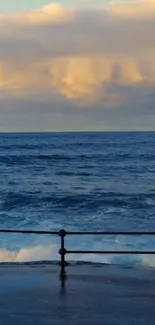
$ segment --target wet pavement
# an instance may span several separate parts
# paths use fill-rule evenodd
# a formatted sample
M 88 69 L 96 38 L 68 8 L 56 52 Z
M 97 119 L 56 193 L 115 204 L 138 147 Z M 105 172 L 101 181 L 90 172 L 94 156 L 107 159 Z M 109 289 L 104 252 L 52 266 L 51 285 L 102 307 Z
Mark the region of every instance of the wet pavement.
M 11 265 L 0 265 L 0 325 L 42 325 L 46 324 L 55 325 L 88 325 L 135 325 L 153 325 L 155 317 L 155 270 L 151 269 L 142 270 L 126 268 L 122 268 L 114 266 L 98 266 L 88 265 L 70 266 L 67 270 L 67 279 L 64 283 L 59 280 L 59 270 L 58 266 L 46 265 Z

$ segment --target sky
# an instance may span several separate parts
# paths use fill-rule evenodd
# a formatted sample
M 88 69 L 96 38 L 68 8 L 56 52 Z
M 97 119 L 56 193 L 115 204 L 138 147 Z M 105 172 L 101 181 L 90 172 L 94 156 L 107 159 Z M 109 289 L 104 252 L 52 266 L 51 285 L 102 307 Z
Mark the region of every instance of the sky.
M 128 131 L 155 130 L 155 39 L 154 35 L 155 27 L 155 0 L 126 0 L 122 1 L 116 0 L 64 0 L 60 1 L 36 0 L 0 0 L 0 132 L 40 132 L 63 131 Z
M 3 12 L 7 13 L 10 12 L 16 12 L 27 11 L 40 8 L 50 3 L 54 3 L 56 2 L 55 0 L 51 1 L 47 0 L 5 0 L 0 0 L 0 11 Z M 90 8 L 90 6 L 95 5 L 96 7 L 97 3 L 96 5 L 97 1 L 100 4 L 106 4 L 111 1 L 109 0 L 61 0 L 58 2 L 62 5 L 67 6 L 71 6 L 71 5 L 77 8 L 81 7 L 85 7 Z M 122 0 L 124 1 L 126 0 Z

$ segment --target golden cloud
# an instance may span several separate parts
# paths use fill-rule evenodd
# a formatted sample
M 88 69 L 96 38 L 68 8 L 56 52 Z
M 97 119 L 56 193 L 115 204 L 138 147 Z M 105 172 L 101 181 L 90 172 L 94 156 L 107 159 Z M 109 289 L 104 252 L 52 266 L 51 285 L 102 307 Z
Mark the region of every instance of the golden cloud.
M 65 97 L 72 100 L 86 98 L 90 96 L 100 97 L 100 92 L 104 95 L 104 89 L 110 86 L 111 84 L 119 86 L 140 86 L 144 84 L 155 85 L 155 66 L 152 53 L 152 57 L 150 56 L 141 63 L 135 60 L 131 57 L 125 57 L 121 56 L 116 58 L 112 56 L 111 57 L 93 56 L 56 58 L 51 60 L 34 62 L 30 65 L 25 67 L 12 66 L 5 63 L 1 62 L 0 67 L 0 88 L 5 89 L 10 93 L 16 93 L 28 96 L 33 91 L 39 94 L 40 90 L 44 91 L 48 96 L 53 95 L 54 92 L 58 92 Z
M 1 15 L 0 18 L 0 24 L 3 25 L 7 26 L 8 24 L 21 25 L 41 25 L 55 23 L 63 23 L 68 21 L 71 19 L 73 19 L 75 10 L 72 8 L 63 7 L 61 4 L 57 3 L 52 3 L 40 9 L 24 13 L 9 15 Z
M 8 96 L 24 96 L 28 98 L 31 96 L 39 96 L 44 93 L 44 97 L 60 96 L 73 101 L 81 100 L 85 101 L 94 100 L 100 100 L 104 99 L 110 102 L 111 99 L 118 97 L 117 90 L 121 87 L 127 91 L 134 87 L 154 87 L 155 83 L 155 41 L 152 36 L 155 24 L 152 20 L 152 16 L 155 12 L 155 1 L 148 0 L 146 1 L 138 1 L 127 3 L 115 3 L 107 6 L 102 12 L 96 11 L 92 12 L 83 12 L 70 8 L 64 7 L 58 4 L 51 4 L 39 10 L 21 15 L 7 16 L 0 17 L 0 24 L 6 24 L 7 28 L 7 36 L 4 40 L 12 51 L 10 56 L 7 50 L 2 56 L 0 51 L 0 90 L 5 92 Z M 140 37 L 137 27 L 140 19 L 142 19 L 147 18 L 147 23 L 142 25 L 142 37 Z M 135 19 L 131 26 L 125 20 L 121 26 L 122 18 L 128 18 Z M 5 36 L 5 30 L 1 29 L 0 42 L 4 42 L 3 32 Z M 19 23 L 25 26 L 23 31 L 19 27 Z M 16 26 L 16 29 L 12 31 L 11 25 Z M 35 46 L 38 50 L 32 54 L 32 47 L 34 52 Z M 88 22 L 91 27 L 90 32 L 88 29 Z M 129 38 L 131 27 L 133 33 Z M 54 22 L 60 23 L 53 26 Z M 33 24 L 33 30 L 29 29 Z M 25 47 L 23 52 L 23 43 Z M 33 41 L 36 42 L 34 47 Z M 20 39 L 22 43 L 20 46 Z
M 149 19 L 154 17 L 155 15 L 155 0 L 136 0 L 138 1 L 122 2 L 114 2 L 109 5 L 107 9 L 107 13 L 114 18 L 129 19 Z

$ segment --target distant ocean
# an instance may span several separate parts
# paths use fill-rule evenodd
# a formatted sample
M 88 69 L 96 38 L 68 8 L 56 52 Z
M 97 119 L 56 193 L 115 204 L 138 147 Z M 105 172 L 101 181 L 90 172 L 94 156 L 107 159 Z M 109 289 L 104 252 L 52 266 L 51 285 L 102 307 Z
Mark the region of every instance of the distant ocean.
M 71 133 L 37 134 L 0 134 L 0 228 L 6 228 L 48 230 L 58 230 L 63 227 L 67 230 L 100 231 L 155 231 L 155 131 L 131 133 Z M 15 262 L 53 260 L 59 259 L 58 251 L 59 247 L 59 238 L 46 236 L 0 234 L 0 262 Z M 119 250 L 150 249 L 155 250 L 155 237 L 140 237 L 110 236 L 105 238 L 92 236 L 90 237 L 73 237 L 66 240 L 66 248 L 79 249 L 115 249 Z M 94 255 L 84 256 L 73 256 L 69 259 L 96 262 L 102 262 L 127 265 L 133 265 L 155 266 L 155 256 L 98 256 Z

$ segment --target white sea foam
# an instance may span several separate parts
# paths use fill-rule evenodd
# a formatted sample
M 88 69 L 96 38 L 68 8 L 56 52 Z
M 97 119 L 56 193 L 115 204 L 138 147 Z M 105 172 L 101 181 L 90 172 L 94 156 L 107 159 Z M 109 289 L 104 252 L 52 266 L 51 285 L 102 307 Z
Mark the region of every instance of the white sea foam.
M 52 245 L 38 245 L 28 248 L 22 248 L 17 251 L 13 251 L 5 249 L 0 249 L 0 263 L 16 263 L 44 261 L 59 261 L 60 257 L 58 253 L 59 246 L 54 244 Z M 151 267 L 155 268 L 155 257 L 153 254 L 148 256 L 148 255 L 112 255 L 108 255 L 87 254 L 89 255 L 81 254 L 66 255 L 66 260 L 76 262 L 80 261 L 87 262 L 99 263 L 108 264 L 112 264 L 124 266 L 141 267 L 139 266 L 147 267 Z
M 33 247 L 27 248 L 23 248 L 17 251 L 13 251 L 5 249 L 0 249 L 0 263 L 5 262 L 14 262 L 12 263 L 19 262 L 40 261 L 43 260 L 54 260 L 58 259 L 58 253 L 57 255 L 58 249 L 59 248 L 55 245 L 50 245 L 46 246 L 42 245 L 38 245 Z

